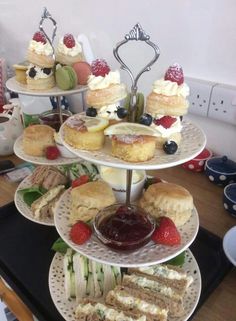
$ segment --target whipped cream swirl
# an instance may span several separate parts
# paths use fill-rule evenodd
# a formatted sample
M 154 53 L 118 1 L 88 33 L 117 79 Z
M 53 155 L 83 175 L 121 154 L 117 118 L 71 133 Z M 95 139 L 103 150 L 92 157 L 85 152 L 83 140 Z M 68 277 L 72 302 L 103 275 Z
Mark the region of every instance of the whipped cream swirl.
M 29 45 L 28 49 L 40 55 L 44 55 L 49 56 L 53 54 L 53 49 L 49 42 L 47 41 L 45 44 L 41 42 L 36 41 L 32 39 L 29 44 Z
M 59 41 L 57 49 L 57 51 L 65 55 L 67 55 L 73 57 L 81 53 L 82 53 L 82 47 L 80 43 L 75 40 L 75 46 L 71 48 L 66 47 L 63 41 L 63 36 Z
M 112 104 L 110 105 L 104 106 L 99 109 L 98 112 L 98 116 L 109 120 L 115 120 L 119 121 L 121 120 L 117 115 L 117 109 L 119 108 L 119 104 Z
M 108 87 L 113 84 L 120 84 L 120 74 L 118 70 L 114 71 L 110 71 L 105 77 L 99 76 L 90 75 L 88 79 L 88 86 L 90 90 L 94 90 L 107 88 Z
M 169 81 L 170 80 L 165 80 L 162 78 L 163 79 L 156 80 L 153 84 L 153 92 L 164 95 L 169 96 L 183 96 L 185 99 L 189 94 L 189 88 L 187 84 L 185 83 L 179 85 L 175 82 Z

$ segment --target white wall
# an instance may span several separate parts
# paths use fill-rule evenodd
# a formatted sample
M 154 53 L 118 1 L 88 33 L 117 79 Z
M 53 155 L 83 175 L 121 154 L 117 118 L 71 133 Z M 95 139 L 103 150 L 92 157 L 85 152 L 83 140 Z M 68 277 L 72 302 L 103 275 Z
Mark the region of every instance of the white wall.
M 136 23 L 140 22 L 145 31 L 151 36 L 151 40 L 160 46 L 161 56 L 151 71 L 143 75 L 139 83 L 140 90 L 147 94 L 150 90 L 152 82 L 163 74 L 168 65 L 174 62 L 178 62 L 182 65 L 187 76 L 229 84 L 236 85 L 236 21 L 235 17 L 236 5 L 236 0 L 200 0 L 196 1 L 184 0 L 147 0 L 143 1 L 137 0 L 102 0 L 98 1 L 90 0 L 73 0 L 61 1 L 51 0 L 45 1 L 19 0 L 0 0 L 0 56 L 5 57 L 10 65 L 23 60 L 29 40 L 37 28 L 43 6 L 46 6 L 58 23 L 58 36 L 68 32 L 76 34 L 84 33 L 89 37 L 95 56 L 105 58 L 114 69 L 119 67 L 112 53 L 112 49 Z M 193 117 L 194 121 L 202 125 L 208 137 L 208 145 L 213 148 L 216 153 L 228 155 L 236 160 L 235 126 L 198 117 Z M 133 64 L 134 70 L 138 70 L 144 63 L 145 59 L 149 60 L 151 56 L 147 49 L 136 42 L 122 51 L 129 64 Z M 129 77 L 122 71 L 123 80 L 129 84 Z

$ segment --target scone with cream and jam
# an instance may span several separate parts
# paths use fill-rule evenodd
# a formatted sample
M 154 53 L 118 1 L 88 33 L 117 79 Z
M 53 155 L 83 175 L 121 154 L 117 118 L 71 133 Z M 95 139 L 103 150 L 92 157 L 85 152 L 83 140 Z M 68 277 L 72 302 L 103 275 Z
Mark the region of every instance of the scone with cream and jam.
M 120 82 L 120 74 L 118 70 L 112 72 L 104 59 L 97 59 L 91 63 L 91 69 L 92 73 L 88 79 L 88 89 L 86 96 L 86 102 L 89 107 L 86 112 L 88 116 L 98 116 L 109 120 L 110 124 L 116 122 L 120 121 L 123 117 L 119 117 L 120 102 L 127 96 L 127 90 L 125 85 Z
M 80 43 L 76 40 L 72 34 L 65 34 L 63 38 L 62 36 L 59 41 L 58 45 L 56 49 L 56 61 L 63 65 L 72 65 L 77 62 L 80 61 L 84 60 L 84 56 L 82 47 Z
M 98 150 L 102 148 L 104 144 L 105 138 L 104 134 L 104 130 L 109 124 L 108 120 L 99 117 L 93 118 L 95 117 L 90 117 L 83 115 L 77 114 L 69 118 L 65 123 L 62 130 L 64 139 L 66 143 L 77 149 L 88 150 Z
M 189 95 L 189 87 L 184 81 L 183 69 L 177 64 L 173 64 L 166 72 L 164 78 L 154 81 L 152 91 L 147 97 L 146 104 L 146 113 L 152 117 L 151 127 L 155 129 L 160 135 L 157 140 L 157 148 L 162 148 L 167 141 L 172 141 L 179 145 L 181 140 L 181 129 L 182 131 L 181 117 L 187 113 L 189 105 L 189 101 L 185 98 Z
M 112 143 L 112 147 L 111 151 L 113 156 L 129 162 L 141 162 L 149 160 L 154 157 L 156 146 L 156 139 L 158 135 L 156 131 L 152 128 L 141 124 L 125 122 L 123 122 L 112 125 L 105 129 L 104 134 L 110 136 Z
M 30 64 L 26 72 L 26 81 L 28 89 L 33 90 L 46 90 L 51 88 L 55 86 L 55 80 L 53 70 L 53 68 L 41 67 L 36 65 Z

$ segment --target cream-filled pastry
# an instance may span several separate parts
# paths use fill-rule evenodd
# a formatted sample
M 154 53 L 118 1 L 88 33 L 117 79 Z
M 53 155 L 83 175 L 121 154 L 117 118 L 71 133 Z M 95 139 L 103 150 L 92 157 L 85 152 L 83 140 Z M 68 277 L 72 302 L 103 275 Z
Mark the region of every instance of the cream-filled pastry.
M 67 34 L 63 36 L 65 37 L 61 37 L 59 41 L 58 45 L 56 49 L 56 61 L 64 65 L 72 65 L 77 62 L 84 60 L 84 56 L 82 47 L 80 43 L 76 40 L 72 34 Z
M 26 72 L 26 79 L 27 87 L 32 90 L 46 90 L 51 88 L 55 86 L 55 82 L 53 70 L 52 68 L 44 68 L 31 64 L 30 64 Z

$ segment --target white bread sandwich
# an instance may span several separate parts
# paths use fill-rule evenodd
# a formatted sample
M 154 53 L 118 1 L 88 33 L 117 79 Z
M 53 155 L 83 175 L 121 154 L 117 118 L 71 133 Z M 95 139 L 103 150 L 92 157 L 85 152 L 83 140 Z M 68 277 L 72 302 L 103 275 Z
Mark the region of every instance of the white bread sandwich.
M 133 273 L 137 275 L 145 276 L 148 279 L 155 280 L 167 286 L 172 288 L 177 293 L 181 296 L 183 296 L 185 292 L 190 285 L 193 281 L 193 277 L 192 276 L 188 276 L 186 272 L 182 269 L 178 267 L 170 265 L 158 264 L 157 265 L 149 266 L 145 267 L 131 268 L 127 271 L 130 273 Z
M 90 300 L 83 300 L 83 301 L 79 303 L 77 307 L 75 312 L 77 321 L 152 321 L 144 315 L 140 316 L 134 315 L 130 312 L 122 311 L 116 307 L 112 307 L 102 303 Z
M 118 286 L 113 290 L 109 291 L 106 297 L 106 304 L 110 305 L 124 311 L 129 312 L 138 317 L 144 315 L 147 317 L 147 320 L 158 321 L 166 321 L 168 314 L 168 310 L 165 303 L 162 299 L 155 298 L 148 295 L 143 292 L 136 289 L 131 288 L 124 286 Z

